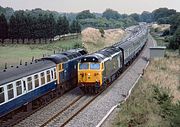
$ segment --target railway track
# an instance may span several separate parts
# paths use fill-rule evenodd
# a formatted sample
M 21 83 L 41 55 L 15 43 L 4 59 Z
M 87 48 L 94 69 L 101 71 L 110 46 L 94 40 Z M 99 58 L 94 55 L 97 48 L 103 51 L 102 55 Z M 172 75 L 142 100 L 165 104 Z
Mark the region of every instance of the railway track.
M 101 94 L 102 94 L 104 90 L 107 90 L 105 89 L 102 90 L 97 94 L 93 96 L 94 95 L 89 96 L 91 95 L 82 95 L 75 100 L 62 110 L 58 112 L 58 113 L 53 116 L 43 124 L 39 127 L 52 126 L 54 126 L 63 127 L 68 124 L 68 123 L 88 106 Z M 127 67 L 126 67 L 124 72 L 120 75 L 119 80 L 127 73 L 130 68 L 131 70 L 131 68 L 141 56 L 141 55 L 143 51 L 143 50 L 141 52 L 133 62 L 134 63 L 132 63 Z M 142 49 L 144 49 L 146 48 L 147 45 L 144 45 L 146 46 Z M 127 95 L 122 95 L 125 96 Z
M 56 126 L 63 127 L 76 116 L 84 109 L 101 94 L 104 90 L 101 91 L 101 92 L 95 95 L 84 95 L 84 94 L 79 97 L 73 101 L 67 106 L 62 110 L 60 111 L 45 122 L 44 124 L 40 125 L 40 127 L 49 126 Z

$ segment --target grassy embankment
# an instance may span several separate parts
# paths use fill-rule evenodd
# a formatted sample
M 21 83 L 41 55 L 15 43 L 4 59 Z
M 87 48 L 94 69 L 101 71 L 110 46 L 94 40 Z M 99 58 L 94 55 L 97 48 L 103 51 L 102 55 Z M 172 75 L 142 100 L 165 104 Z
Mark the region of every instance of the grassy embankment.
M 6 62 L 7 64 L 8 62 L 8 66 L 11 65 L 16 65 L 20 63 L 20 60 L 24 61 L 23 62 L 27 61 L 31 61 L 31 60 L 33 56 L 36 58 L 40 58 L 44 55 L 42 54 L 49 55 L 54 53 L 54 51 L 59 52 L 63 50 L 65 50 L 76 47 L 77 45 L 81 46 L 82 45 L 82 41 L 80 36 L 79 38 L 67 40 L 63 40 L 50 43 L 44 44 L 12 44 L 0 45 L 0 69 L 4 68 Z
M 176 127 L 180 127 L 180 102 L 179 104 L 180 98 L 180 57 L 178 53 L 179 52 L 167 50 L 166 53 L 166 57 L 161 59 L 152 60 L 149 65 L 143 76 L 137 84 L 132 93 L 127 102 L 120 106 L 120 110 L 116 119 L 113 126 L 116 127 L 167 127 L 171 126 Z M 165 43 L 162 38 L 160 38 L 156 36 L 155 39 L 157 40 L 158 44 L 162 46 Z

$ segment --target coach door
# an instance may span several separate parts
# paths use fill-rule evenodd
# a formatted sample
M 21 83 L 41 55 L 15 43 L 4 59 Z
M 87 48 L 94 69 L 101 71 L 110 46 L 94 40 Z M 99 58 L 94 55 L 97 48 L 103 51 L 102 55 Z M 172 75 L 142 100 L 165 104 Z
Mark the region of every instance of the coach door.
M 58 85 L 61 85 L 64 74 L 63 73 L 64 69 L 63 68 L 63 63 L 59 63 L 61 64 L 57 64 L 57 81 Z

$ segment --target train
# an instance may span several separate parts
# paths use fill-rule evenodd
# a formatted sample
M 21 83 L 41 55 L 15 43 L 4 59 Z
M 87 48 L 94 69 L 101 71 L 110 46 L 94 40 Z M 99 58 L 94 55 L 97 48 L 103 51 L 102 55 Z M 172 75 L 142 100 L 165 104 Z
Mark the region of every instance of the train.
M 44 98 L 45 99 L 40 99 L 39 102 L 34 100 L 37 100 L 44 95 L 51 93 L 50 96 L 61 95 L 70 89 L 75 87 L 77 83 L 77 66 L 80 59 L 83 55 L 87 54 L 87 51 L 79 48 L 80 49 L 72 49 L 68 51 L 61 53 L 54 54 L 50 56 L 45 57 L 33 61 L 28 64 L 27 62 L 23 65 L 21 65 L 2 70 L 0 73 L 0 118 L 23 106 L 29 104 L 35 101 L 36 102 L 35 104 L 40 103 L 44 103 L 41 101 L 45 101 L 50 98 L 51 99 L 50 97 Z
M 139 25 L 127 30 L 131 33 L 122 43 L 119 42 L 112 46 L 103 49 L 96 52 L 92 54 L 88 54 L 86 50 L 80 48 L 76 49 L 72 49 L 65 52 L 55 54 L 38 59 L 32 61 L 32 62 L 17 66 L 6 69 L 0 71 L 0 116 L 1 120 L 10 117 L 19 112 L 21 108 L 25 106 L 27 110 L 31 110 L 37 107 L 39 107 L 52 101 L 53 99 L 62 95 L 69 90 L 78 86 L 84 91 L 97 92 L 102 86 L 105 87 L 118 77 L 120 73 L 124 70 L 125 66 L 129 64 L 140 52 L 145 44 L 147 37 L 147 28 L 143 25 Z
M 132 63 L 141 51 L 145 45 L 148 39 L 148 29 L 147 25 L 143 24 L 138 26 L 137 25 L 134 29 L 138 31 L 133 33 L 134 34 L 122 42 L 117 43 L 112 46 L 108 47 L 107 47 L 96 52 L 91 54 L 88 54 L 82 57 L 78 64 L 78 85 L 83 92 L 88 93 L 97 93 L 111 84 L 114 80 L 118 78 L 121 73 Z

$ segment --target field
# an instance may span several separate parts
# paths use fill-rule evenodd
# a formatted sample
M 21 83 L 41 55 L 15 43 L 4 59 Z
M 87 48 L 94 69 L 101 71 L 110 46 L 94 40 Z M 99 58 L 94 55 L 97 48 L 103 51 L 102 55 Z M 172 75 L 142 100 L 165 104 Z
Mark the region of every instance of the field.
M 0 69 L 4 69 L 5 63 L 7 63 L 9 68 L 10 65 L 16 65 L 20 63 L 20 59 L 21 60 L 24 62 L 28 62 L 32 60 L 32 57 L 39 58 L 43 56 L 44 55 L 49 55 L 54 53 L 54 51 L 56 52 L 60 52 L 65 50 L 79 46 L 81 47 L 82 43 L 81 38 L 80 36 L 79 38 L 67 40 L 58 41 L 46 44 L 12 44 L 0 45 Z
M 150 64 L 145 72 L 143 76 L 137 84 L 132 93 L 127 102 L 120 106 L 120 109 L 118 115 L 114 121 L 113 127 L 167 127 L 172 126 L 176 127 L 180 126 L 180 103 L 177 101 L 180 101 L 180 57 L 178 53 L 178 51 L 173 51 L 167 50 L 166 53 L 166 57 L 161 59 L 155 59 L 150 62 Z M 162 39 L 154 38 L 158 41 L 158 45 L 162 45 L 163 41 Z
M 54 50 L 57 54 L 57 52 L 61 52 L 69 49 L 81 47 L 85 47 L 89 53 L 96 51 L 103 48 L 103 47 L 111 45 L 116 42 L 120 40 L 124 35 L 124 31 L 120 29 L 114 29 L 106 30 L 105 33 L 104 37 L 101 37 L 101 35 L 98 29 L 89 28 L 82 31 L 82 36 L 80 36 L 77 38 L 67 40 L 63 40 L 49 43 L 45 44 L 8 44 L 0 45 L 0 69 L 4 69 L 6 62 L 9 68 L 12 65 L 18 65 L 22 59 L 23 64 L 25 62 L 30 62 L 32 59 L 32 57 L 37 58 L 35 59 L 43 57 L 43 55 L 50 55 L 54 53 Z

